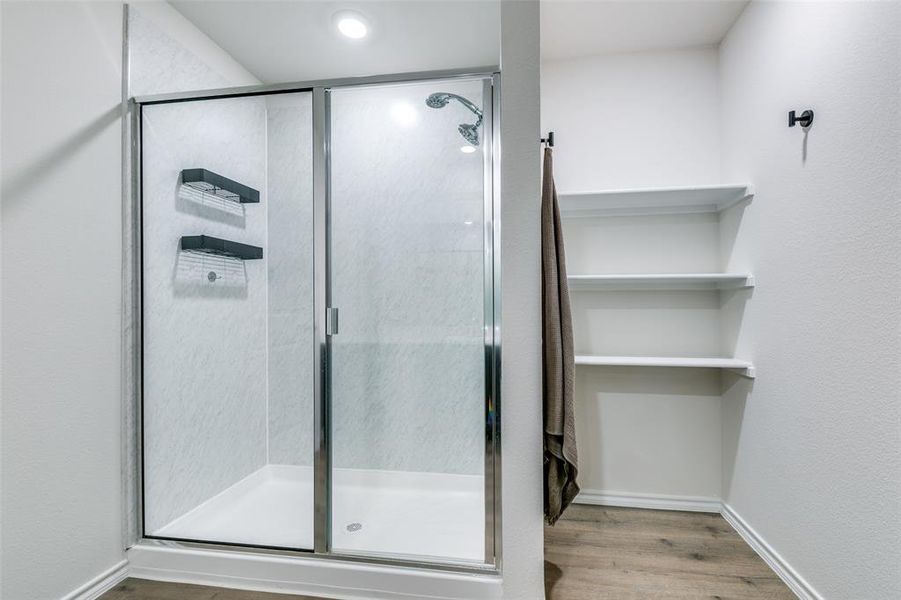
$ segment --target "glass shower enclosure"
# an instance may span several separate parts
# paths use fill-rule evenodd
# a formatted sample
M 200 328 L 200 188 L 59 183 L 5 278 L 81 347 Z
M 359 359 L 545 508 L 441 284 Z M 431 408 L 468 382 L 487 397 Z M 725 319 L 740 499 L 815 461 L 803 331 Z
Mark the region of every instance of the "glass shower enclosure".
M 482 570 L 497 566 L 499 485 L 498 411 L 499 359 L 497 284 L 498 209 L 495 192 L 495 127 L 498 76 L 493 73 L 436 74 L 139 98 L 136 112 L 140 277 L 140 523 L 143 539 L 170 543 L 252 547 L 262 551 L 305 552 L 364 560 Z

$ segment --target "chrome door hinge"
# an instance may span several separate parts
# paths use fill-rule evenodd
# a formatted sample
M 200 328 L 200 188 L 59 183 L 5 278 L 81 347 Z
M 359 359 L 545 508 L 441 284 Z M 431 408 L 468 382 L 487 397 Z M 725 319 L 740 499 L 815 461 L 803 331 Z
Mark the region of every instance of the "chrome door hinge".
M 327 308 L 326 315 L 326 335 L 338 335 L 338 308 L 331 307 Z

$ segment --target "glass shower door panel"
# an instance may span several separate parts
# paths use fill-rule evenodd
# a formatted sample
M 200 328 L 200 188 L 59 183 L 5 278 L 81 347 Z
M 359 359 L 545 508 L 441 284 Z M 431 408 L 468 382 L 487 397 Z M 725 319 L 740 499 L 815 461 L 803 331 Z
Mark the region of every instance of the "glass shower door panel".
M 299 549 L 312 549 L 313 509 L 312 462 L 313 407 L 312 106 L 309 92 L 259 97 L 193 101 L 144 106 L 142 119 L 143 523 L 146 537 Z
M 485 175 L 487 135 L 478 114 L 484 109 L 485 81 L 476 79 L 338 89 L 331 92 L 330 305 L 339 309 L 340 332 L 330 338 L 332 457 L 332 550 L 338 553 L 370 554 L 427 560 L 483 563 L 485 556 L 484 466 L 485 462 Z M 458 96 L 432 97 L 435 92 Z

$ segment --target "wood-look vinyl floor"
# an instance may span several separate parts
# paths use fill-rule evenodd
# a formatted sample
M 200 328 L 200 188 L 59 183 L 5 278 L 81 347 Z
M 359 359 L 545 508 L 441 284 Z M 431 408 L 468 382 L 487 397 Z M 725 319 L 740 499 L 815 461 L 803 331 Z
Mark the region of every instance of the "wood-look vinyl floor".
M 545 528 L 545 575 L 548 600 L 795 600 L 795 596 L 756 554 L 719 515 L 713 514 L 573 505 L 555 526 Z M 102 596 L 100 600 L 325 600 L 304 596 L 277 594 L 135 579 L 127 579 Z
M 250 591 L 218 587 L 156 581 L 128 578 L 109 591 L 102 595 L 98 600 L 326 600 L 319 598 L 286 594 Z
M 797 600 L 795 596 L 775 574 L 720 515 L 716 514 L 572 505 L 555 527 L 545 527 L 545 575 L 548 600 L 745 600 L 755 599 L 778 600 Z

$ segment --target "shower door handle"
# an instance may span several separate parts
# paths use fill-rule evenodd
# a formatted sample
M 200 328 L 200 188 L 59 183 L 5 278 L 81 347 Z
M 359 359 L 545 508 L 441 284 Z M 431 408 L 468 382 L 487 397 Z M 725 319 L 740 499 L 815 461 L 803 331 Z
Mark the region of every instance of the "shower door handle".
M 338 308 L 328 307 L 326 313 L 326 335 L 332 336 L 338 334 Z

